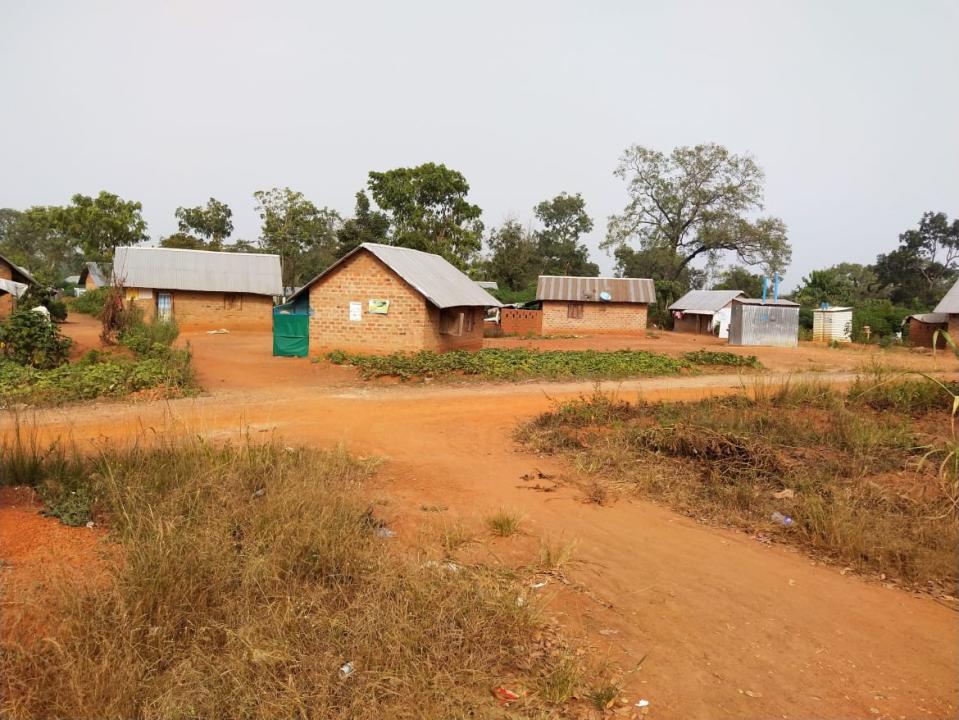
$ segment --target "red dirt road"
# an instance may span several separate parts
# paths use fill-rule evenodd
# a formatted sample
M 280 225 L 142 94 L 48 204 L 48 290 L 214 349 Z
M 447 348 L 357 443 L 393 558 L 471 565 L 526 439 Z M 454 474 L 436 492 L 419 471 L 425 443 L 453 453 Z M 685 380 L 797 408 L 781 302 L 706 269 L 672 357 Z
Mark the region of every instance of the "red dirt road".
M 582 592 L 561 591 L 550 607 L 570 632 L 585 634 L 597 655 L 631 668 L 646 656 L 641 668 L 625 679 L 627 696 L 651 700 L 651 718 L 955 718 L 959 691 L 959 614 L 934 601 L 838 572 L 789 549 L 761 544 L 745 535 L 704 526 L 644 501 L 621 501 L 609 508 L 584 504 L 572 488 L 549 494 L 527 491 L 520 476 L 535 469 L 561 474 L 565 469 L 561 460 L 537 457 L 516 448 L 510 437 L 517 422 L 549 407 L 551 399 L 592 391 L 592 384 L 552 384 L 379 387 L 355 383 L 343 369 L 269 357 L 268 338 L 236 335 L 196 337 L 194 345 L 201 376 L 214 395 L 165 403 L 91 405 L 40 411 L 33 417 L 43 435 L 70 433 L 80 442 L 106 437 L 128 438 L 146 429 L 199 432 L 209 437 L 231 437 L 248 430 L 256 437 L 274 432 L 288 442 L 324 445 L 343 443 L 352 451 L 386 458 L 379 477 L 390 503 L 383 510 L 402 537 L 413 537 L 424 524 L 423 504 L 450 506 L 444 517 L 459 517 L 479 529 L 485 514 L 502 507 L 524 512 L 527 537 L 490 542 L 490 552 L 496 556 L 541 537 L 577 539 L 577 562 L 569 573 Z M 734 391 L 740 382 L 734 375 L 659 379 L 607 385 L 625 395 L 682 397 Z M 848 382 L 850 376 L 815 374 L 810 377 Z M 0 432 L 10 431 L 9 419 L 3 418 Z

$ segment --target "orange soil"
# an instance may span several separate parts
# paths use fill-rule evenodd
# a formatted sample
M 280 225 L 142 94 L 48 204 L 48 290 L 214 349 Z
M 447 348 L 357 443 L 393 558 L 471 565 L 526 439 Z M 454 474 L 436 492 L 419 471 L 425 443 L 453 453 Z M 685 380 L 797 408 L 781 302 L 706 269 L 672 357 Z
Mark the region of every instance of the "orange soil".
M 342 442 L 352 451 L 386 458 L 378 479 L 390 502 L 382 511 L 404 538 L 419 532 L 425 520 L 421 505 L 447 505 L 443 518 L 460 518 L 480 530 L 484 516 L 498 507 L 523 512 L 527 537 L 491 540 L 488 547 L 494 557 L 512 557 L 516 548 L 533 547 L 537 537 L 577 539 L 577 564 L 568 572 L 580 591 L 555 591 L 550 610 L 571 633 L 585 635 L 597 658 L 609 657 L 630 670 L 646 655 L 642 668 L 626 677 L 626 695 L 650 699 L 656 718 L 938 718 L 955 717 L 959 682 L 959 614 L 932 600 L 841 573 L 790 549 L 761 544 L 743 534 L 704 526 L 644 501 L 622 501 L 609 508 L 584 504 L 572 488 L 546 494 L 526 490 L 520 477 L 536 468 L 560 475 L 566 470 L 560 459 L 536 457 L 514 446 L 510 434 L 517 423 L 549 407 L 553 400 L 592 391 L 592 383 L 383 387 L 357 383 L 348 370 L 271 356 L 268 334 L 191 336 L 199 372 L 213 396 L 159 403 L 86 405 L 37 411 L 33 420 L 48 439 L 67 433 L 83 443 L 104 438 L 132 438 L 147 429 L 196 432 L 210 438 L 229 438 L 250 430 L 258 438 L 274 433 L 288 442 L 327 446 Z M 729 375 L 656 379 L 606 384 L 623 396 L 678 399 L 737 391 L 739 377 Z M 846 369 L 863 361 L 858 352 L 804 347 L 797 351 L 760 351 L 763 363 L 774 370 L 791 370 L 825 358 L 856 358 Z M 35 541 L 57 553 L 63 541 L 52 533 L 83 534 L 48 523 L 50 536 Z M 953 371 L 942 355 L 920 358 L 930 370 Z M 675 340 L 676 351 L 704 346 L 702 338 Z M 812 373 L 808 377 L 848 383 L 852 375 Z M 608 348 L 617 340 L 606 337 L 589 343 Z M 631 340 L 645 347 L 662 340 Z M 0 432 L 9 432 L 10 420 L 3 418 Z M 541 346 L 586 340 L 536 342 Z M 912 359 L 912 354 L 896 352 L 891 357 Z

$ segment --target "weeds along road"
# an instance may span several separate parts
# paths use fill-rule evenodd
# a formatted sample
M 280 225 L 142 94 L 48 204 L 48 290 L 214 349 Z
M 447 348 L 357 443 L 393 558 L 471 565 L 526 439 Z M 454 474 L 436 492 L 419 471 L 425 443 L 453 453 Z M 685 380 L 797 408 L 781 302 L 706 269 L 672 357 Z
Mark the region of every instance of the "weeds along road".
M 424 521 L 423 505 L 448 505 L 446 514 L 478 527 L 489 513 L 500 508 L 523 512 L 526 537 L 490 541 L 490 555 L 501 558 L 539 537 L 577 539 L 576 563 L 569 572 L 573 585 L 554 592 L 549 609 L 570 632 L 588 639 L 596 659 L 610 659 L 631 672 L 624 681 L 628 697 L 649 699 L 654 718 L 953 718 L 959 689 L 959 614 L 934 600 L 847 575 L 787 548 L 761 544 L 747 535 L 706 526 L 644 501 L 622 500 L 608 507 L 585 504 L 571 487 L 547 494 L 523 490 L 520 476 L 535 469 L 562 475 L 564 462 L 520 451 L 510 437 L 515 426 L 558 400 L 594 392 L 592 383 L 501 385 L 288 387 L 216 391 L 211 396 L 169 402 L 98 404 L 44 410 L 20 417 L 50 439 L 70 433 L 79 442 L 183 432 L 225 439 L 249 432 L 256 439 L 274 433 L 285 442 L 324 445 L 342 443 L 351 451 L 385 458 L 379 477 L 389 502 L 382 510 L 401 538 L 414 538 Z M 689 399 L 741 390 L 740 378 L 728 375 L 656 379 L 602 384 L 625 399 Z M 788 379 L 849 383 L 854 375 L 813 373 L 806 375 L 763 375 L 759 383 L 774 383 Z M 12 417 L 0 420 L 0 432 L 11 432 Z

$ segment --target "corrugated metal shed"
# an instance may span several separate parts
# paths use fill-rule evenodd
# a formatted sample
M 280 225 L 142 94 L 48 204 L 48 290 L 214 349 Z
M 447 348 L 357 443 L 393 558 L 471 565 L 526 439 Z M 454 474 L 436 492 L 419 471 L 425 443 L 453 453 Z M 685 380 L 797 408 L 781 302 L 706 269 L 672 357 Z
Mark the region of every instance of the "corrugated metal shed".
M 102 287 L 110 284 L 110 279 L 112 272 L 111 264 L 106 264 L 102 265 L 95 262 L 87 262 L 84 267 L 79 276 L 78 284 L 85 284 L 88 276 L 92 278 L 97 287 Z
M 218 252 L 211 251 L 165 248 L 121 246 L 116 248 L 113 267 L 114 280 L 129 288 L 141 288 L 258 294 L 278 297 L 283 291 L 279 256 L 270 254 Z
M 798 346 L 799 304 L 784 300 L 767 300 L 764 304 L 761 299 L 737 298 L 733 301 L 728 343 L 735 346 L 760 345 L 793 347 Z
M 957 280 L 935 308 L 934 313 L 959 314 L 959 280 Z
M 295 298 L 358 252 L 370 252 L 430 302 L 440 309 L 455 307 L 501 307 L 500 303 L 476 283 L 441 256 L 412 249 L 373 243 L 363 243 L 303 286 L 289 300 Z
M 712 315 L 719 311 L 735 298 L 744 295 L 743 291 L 735 290 L 691 290 L 668 307 L 669 310 L 677 310 L 689 314 L 697 314 Z
M 539 301 L 560 301 L 601 302 L 600 293 L 605 292 L 611 296 L 609 302 L 654 303 L 656 298 L 654 284 L 652 279 L 593 277 L 557 276 L 544 276 L 538 278 L 536 298 Z
M 831 342 L 829 341 L 851 342 L 851 338 L 853 315 L 853 307 L 829 307 L 813 309 L 813 317 L 812 340 L 817 341 Z

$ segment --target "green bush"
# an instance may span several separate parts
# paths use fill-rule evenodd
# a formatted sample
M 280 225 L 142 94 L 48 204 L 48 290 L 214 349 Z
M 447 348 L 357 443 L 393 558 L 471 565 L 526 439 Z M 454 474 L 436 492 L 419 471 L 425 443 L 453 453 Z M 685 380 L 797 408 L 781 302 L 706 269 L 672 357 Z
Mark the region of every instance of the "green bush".
M 101 287 L 92 290 L 88 290 L 71 302 L 72 309 L 76 312 L 98 317 L 101 315 L 110 287 Z
M 51 288 L 32 284 L 17 301 L 17 307 L 22 310 L 30 309 L 40 306 L 44 307 L 49 311 L 51 319 L 61 322 L 67 319 L 67 305 L 59 299 Z
M 57 327 L 39 313 L 28 309 L 18 309 L 0 327 L 0 345 L 2 345 L 2 356 L 20 365 L 43 369 L 56 368 L 66 362 L 72 340 L 62 335 Z
M 91 351 L 77 362 L 46 370 L 39 370 L 7 361 L 0 361 L 0 406 L 21 403 L 36 405 L 55 404 L 80 400 L 89 400 L 101 397 L 121 397 L 134 392 L 162 387 L 170 397 L 180 395 L 193 389 L 194 381 L 190 349 L 171 349 L 161 344 L 151 349 L 147 357 L 134 359 Z
M 912 311 L 905 307 L 893 305 L 891 301 L 885 300 L 868 300 L 856 306 L 853 311 L 852 338 L 856 341 L 861 342 L 868 341 L 863 331 L 864 326 L 870 326 L 870 335 L 868 340 L 877 342 L 883 337 L 892 337 L 902 329 L 902 322 Z
M 486 349 L 475 351 L 396 353 L 384 356 L 353 354 L 337 351 L 328 354 L 326 359 L 335 364 L 356 366 L 366 379 L 382 376 L 394 376 L 407 379 L 450 376 L 456 374 L 469 375 L 498 380 L 584 378 L 595 379 L 674 374 L 690 368 L 690 363 L 664 355 L 643 351 L 544 351 L 516 348 L 512 349 Z
M 712 351 L 701 350 L 683 353 L 683 358 L 689 362 L 698 365 L 725 366 L 759 368 L 761 365 L 755 355 L 740 355 L 735 353 L 723 351 Z
M 148 324 L 141 321 L 131 326 L 120 335 L 119 342 L 137 354 L 143 356 L 150 354 L 156 344 L 165 347 L 171 346 L 178 336 L 179 332 L 178 326 L 174 320 L 166 321 L 159 320 Z

